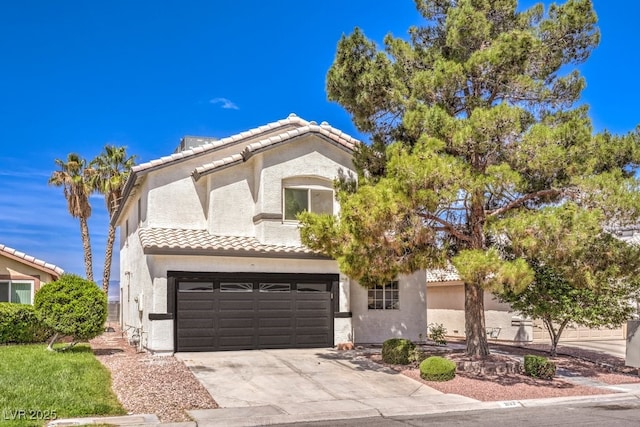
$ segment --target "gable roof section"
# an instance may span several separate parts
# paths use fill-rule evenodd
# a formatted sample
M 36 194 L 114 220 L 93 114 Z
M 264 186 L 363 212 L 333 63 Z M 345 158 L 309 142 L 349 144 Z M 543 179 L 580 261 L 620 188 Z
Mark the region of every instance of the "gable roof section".
M 453 282 L 462 281 L 456 269 L 451 264 L 445 268 L 441 269 L 430 269 L 426 270 L 426 283 L 443 282 Z
M 228 256 L 241 256 L 275 258 L 285 257 L 290 258 L 313 258 L 330 259 L 329 257 L 303 246 L 292 246 L 264 244 L 252 237 L 211 235 L 207 230 L 185 229 L 150 228 L 138 230 L 138 234 L 145 254 L 213 255 Z
M 225 148 L 244 143 L 249 143 L 243 148 L 239 148 L 238 153 L 220 160 L 204 165 L 193 172 L 193 177 L 197 180 L 201 174 L 205 174 L 218 167 L 231 165 L 244 161 L 257 152 L 280 143 L 288 141 L 312 132 L 316 134 L 346 150 L 352 151 L 361 142 L 324 122 L 319 125 L 315 122 L 309 122 L 292 113 L 286 118 L 228 137 L 217 140 L 206 138 L 202 138 L 205 144 L 134 166 L 125 184 L 122 198 L 111 219 L 112 224 L 116 224 L 122 212 L 133 189 L 147 173 L 162 168 Z M 267 136 L 278 131 L 282 132 L 273 136 Z M 265 139 L 258 139 L 263 135 Z
M 344 133 L 330 126 L 327 122 L 323 122 L 320 126 L 312 122 L 304 126 L 254 142 L 245 147 L 241 153 L 232 155 L 210 163 L 205 164 L 195 169 L 192 175 L 195 180 L 216 170 L 233 165 L 241 163 L 249 159 L 253 155 L 265 150 L 310 134 L 316 134 L 322 138 L 342 149 L 352 152 L 359 143 L 359 141 Z
M 49 274 L 55 279 L 64 273 L 64 269 L 16 250 L 0 243 L 0 255 L 40 270 Z

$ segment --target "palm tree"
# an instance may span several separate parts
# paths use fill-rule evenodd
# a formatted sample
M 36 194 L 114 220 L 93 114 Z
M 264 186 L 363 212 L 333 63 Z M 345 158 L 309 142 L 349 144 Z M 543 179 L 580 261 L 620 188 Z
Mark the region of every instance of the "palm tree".
M 106 145 L 103 152 L 89 163 L 92 169 L 91 180 L 91 184 L 93 189 L 104 195 L 108 213 L 110 218 L 118 207 L 122 194 L 123 188 L 132 168 L 135 164 L 135 156 L 127 157 L 126 147 L 117 147 L 110 145 Z M 105 255 L 103 277 L 103 289 L 108 295 L 110 275 L 115 237 L 115 228 L 110 220 L 109 224 Z
M 89 173 L 86 160 L 74 152 L 67 155 L 66 161 L 59 159 L 55 159 L 55 164 L 58 166 L 59 170 L 53 172 L 47 183 L 58 187 L 62 186 L 67 203 L 69 213 L 80 221 L 81 235 L 83 245 L 86 276 L 88 280 L 93 281 L 92 261 L 92 257 L 88 224 L 88 219 L 91 215 L 91 207 L 89 201 L 89 197 L 93 190 L 90 185 L 89 180 Z

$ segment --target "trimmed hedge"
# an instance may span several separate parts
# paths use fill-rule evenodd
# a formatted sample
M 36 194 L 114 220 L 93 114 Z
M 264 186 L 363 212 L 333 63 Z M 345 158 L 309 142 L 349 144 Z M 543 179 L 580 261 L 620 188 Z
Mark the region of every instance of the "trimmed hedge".
M 405 365 L 410 363 L 410 356 L 415 348 L 415 344 L 411 341 L 407 339 L 397 338 L 391 338 L 383 342 L 381 354 L 383 361 L 390 364 L 401 364 Z
M 447 381 L 452 380 L 455 376 L 457 367 L 456 363 L 448 359 L 438 356 L 431 356 L 420 363 L 419 367 L 421 379 L 431 381 Z
M 0 303 L 0 344 L 14 344 L 35 343 L 44 342 L 52 335 L 52 331 L 43 324 L 36 316 L 34 307 L 30 305 L 11 303 Z
M 105 293 L 93 282 L 84 279 L 76 275 L 68 274 L 63 274 L 58 280 L 44 285 L 35 295 L 34 305 L 39 318 L 57 334 L 71 337 L 75 341 L 88 340 L 102 334 L 107 316 L 107 298 Z
M 549 361 L 546 357 L 533 355 L 524 355 L 524 368 L 525 374 L 534 378 L 548 379 L 552 379 L 555 375 L 556 371 L 556 366 L 554 362 Z

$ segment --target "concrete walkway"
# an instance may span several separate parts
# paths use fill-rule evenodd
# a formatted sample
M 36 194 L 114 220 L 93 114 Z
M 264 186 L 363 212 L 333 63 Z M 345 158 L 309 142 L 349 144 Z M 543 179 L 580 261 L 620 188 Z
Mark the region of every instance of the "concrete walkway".
M 625 339 L 620 339 L 616 340 L 578 341 L 573 342 L 571 341 L 563 341 L 559 343 L 559 347 L 573 347 L 596 351 L 624 359 L 626 355 L 626 345 L 627 343 Z

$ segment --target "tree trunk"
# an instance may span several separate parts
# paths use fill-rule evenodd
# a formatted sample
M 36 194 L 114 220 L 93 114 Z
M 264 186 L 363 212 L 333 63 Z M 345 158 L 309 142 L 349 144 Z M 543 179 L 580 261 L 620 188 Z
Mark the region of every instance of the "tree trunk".
M 57 341 L 59 337 L 59 335 L 56 331 L 52 337 L 47 347 L 47 350 L 50 351 L 55 351 L 55 349 L 53 347 L 53 346 Z
M 115 239 L 115 228 L 113 225 L 109 224 L 108 234 L 107 238 L 104 263 L 103 282 L 102 286 L 105 293 L 107 296 L 109 291 L 110 271 L 112 262 L 113 248 L 114 243 Z
M 569 321 L 568 319 L 563 321 L 559 326 L 557 332 L 554 328 L 553 321 L 546 319 L 544 319 L 543 322 L 549 333 L 551 340 L 550 356 L 553 357 L 557 356 L 557 347 L 562 333 Z
M 87 218 L 81 217 L 80 218 L 81 234 L 83 246 L 86 275 L 87 280 L 94 282 L 93 276 L 92 255 L 89 232 Z
M 465 283 L 465 326 L 466 342 L 467 346 L 466 351 L 467 356 L 478 358 L 485 358 L 490 354 L 489 349 L 485 325 L 484 300 L 484 289 L 477 283 Z M 472 198 L 469 219 L 471 243 L 469 249 L 486 250 L 484 228 L 485 219 L 484 202 L 484 193 L 478 189 Z
M 465 322 L 466 346 L 466 355 L 479 358 L 486 358 L 489 354 L 488 340 L 486 334 L 485 324 L 483 288 L 475 284 L 465 284 Z

